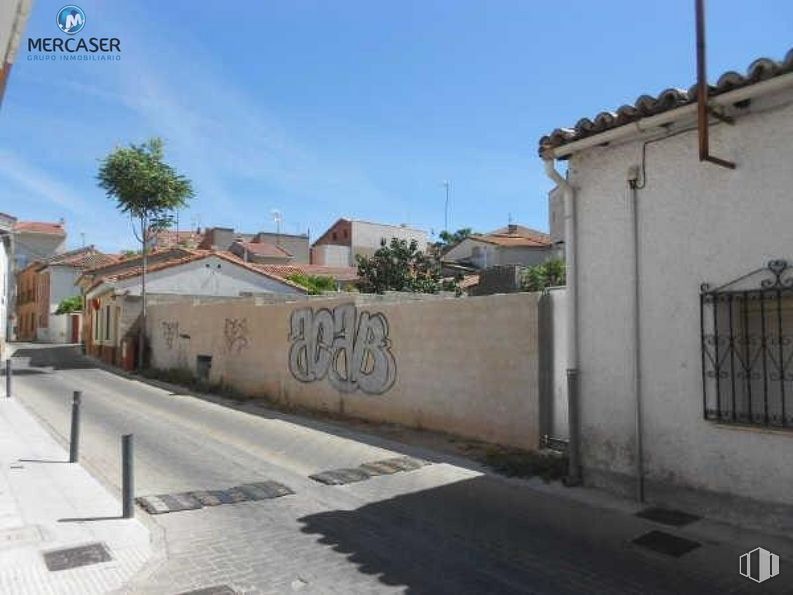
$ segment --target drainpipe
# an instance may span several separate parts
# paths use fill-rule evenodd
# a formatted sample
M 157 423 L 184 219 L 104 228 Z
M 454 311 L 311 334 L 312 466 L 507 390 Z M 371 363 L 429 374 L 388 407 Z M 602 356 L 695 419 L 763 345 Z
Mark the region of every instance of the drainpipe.
M 643 432 L 642 423 L 642 393 L 641 360 L 640 278 L 640 262 L 639 249 L 640 245 L 639 230 L 639 194 L 638 190 L 644 183 L 640 186 L 638 182 L 638 168 L 632 168 L 629 173 L 628 180 L 631 207 L 634 270 L 633 275 L 634 286 L 633 307 L 634 353 L 634 383 L 635 405 L 635 457 L 636 500 L 640 503 L 644 502 Z
M 546 174 L 563 191 L 564 201 L 566 283 L 568 295 L 567 312 L 567 382 L 569 435 L 568 452 L 568 475 L 565 481 L 568 486 L 580 485 L 582 481 L 580 458 L 580 438 L 579 405 L 577 311 L 578 302 L 576 277 L 577 273 L 576 254 L 574 189 L 556 169 L 553 158 L 545 158 L 544 162 Z

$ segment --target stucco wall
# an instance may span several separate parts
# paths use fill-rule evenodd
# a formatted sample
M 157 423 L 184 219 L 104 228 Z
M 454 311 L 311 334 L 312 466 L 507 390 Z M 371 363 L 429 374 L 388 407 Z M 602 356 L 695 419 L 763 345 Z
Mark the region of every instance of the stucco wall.
M 210 381 L 227 383 L 251 395 L 263 396 L 316 409 L 334 411 L 368 419 L 446 431 L 465 436 L 532 449 L 538 447 L 538 389 L 537 294 L 514 294 L 460 299 L 438 299 L 374 303 L 349 297 L 261 305 L 239 301 L 197 306 L 181 304 L 152 306 L 149 319 L 153 366 L 160 368 L 187 367 L 195 371 L 197 355 L 212 356 Z M 339 344 L 344 343 L 345 329 L 356 329 L 353 352 L 359 356 L 368 352 L 376 366 L 363 365 L 364 371 L 352 386 L 333 379 L 333 371 L 306 364 L 303 341 L 313 337 L 323 310 L 336 315 L 335 328 L 326 327 L 324 336 L 336 336 Z
M 0 237 L 0 360 L 4 356 L 4 352 L 7 335 L 8 312 L 9 300 L 10 257 L 10 246 L 7 246 L 5 237 Z
M 424 231 L 408 227 L 377 224 L 361 221 L 353 221 L 351 235 L 353 252 L 369 255 L 380 247 L 383 237 L 388 244 L 394 238 L 408 241 L 416 240 L 419 250 L 426 251 L 428 240 L 428 234 Z
M 272 292 L 292 294 L 302 293 L 293 287 L 251 271 L 222 259 L 215 257 L 211 257 L 147 274 L 147 291 L 154 293 L 174 293 L 197 296 L 237 296 L 243 292 Z M 140 277 L 116 283 L 117 292 L 127 291 L 132 295 L 140 295 Z
M 645 467 L 648 481 L 728 493 L 780 503 L 793 503 L 793 433 L 719 426 L 703 419 L 699 305 L 699 287 L 704 281 L 719 285 L 762 266 L 775 257 L 793 260 L 793 203 L 791 199 L 793 148 L 793 108 L 790 95 L 753 101 L 748 114 L 738 118 L 735 126 L 719 125 L 711 128 L 711 153 L 737 163 L 736 171 L 698 162 L 696 132 L 685 133 L 646 145 L 646 186 L 639 191 L 639 230 L 641 358 Z M 630 195 L 626 181 L 628 167 L 640 164 L 643 144 L 637 141 L 615 146 L 593 148 L 573 156 L 568 173 L 576 192 L 579 296 L 580 376 L 583 462 L 586 469 L 611 471 L 631 476 L 634 472 L 635 426 L 633 292 L 633 255 Z
M 352 254 L 349 246 L 326 244 L 317 245 L 312 248 L 312 264 L 335 267 L 345 267 L 352 266 Z

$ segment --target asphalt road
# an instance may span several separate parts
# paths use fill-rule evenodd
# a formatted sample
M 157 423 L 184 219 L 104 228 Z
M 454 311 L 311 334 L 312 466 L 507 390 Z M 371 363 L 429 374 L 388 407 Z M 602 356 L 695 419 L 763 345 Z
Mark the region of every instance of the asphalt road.
M 120 435 L 134 433 L 136 494 L 141 496 L 228 488 L 245 483 L 275 479 L 296 493 L 280 498 L 150 516 L 138 507 L 137 514 L 151 526 L 161 557 L 129 586 L 128 593 L 177 593 L 226 585 L 235 592 L 268 593 L 312 592 L 375 593 L 692 593 L 759 592 L 756 585 L 737 575 L 737 557 L 747 545 L 732 532 L 728 540 L 701 521 L 683 529 L 668 528 L 614 509 L 597 507 L 558 495 L 565 490 L 539 489 L 444 462 L 444 456 L 426 456 L 434 463 L 420 469 L 341 486 L 326 486 L 309 479 L 310 474 L 412 453 L 411 449 L 389 445 L 342 427 L 274 412 L 254 415 L 190 396 L 176 394 L 99 369 L 67 348 L 19 346 L 16 396 L 60 439 L 68 437 L 72 390 L 83 392 L 81 462 L 115 490 L 120 487 Z M 678 558 L 643 549 L 630 541 L 654 529 L 694 539 L 701 546 Z M 793 581 L 780 576 L 761 587 L 786 593 Z

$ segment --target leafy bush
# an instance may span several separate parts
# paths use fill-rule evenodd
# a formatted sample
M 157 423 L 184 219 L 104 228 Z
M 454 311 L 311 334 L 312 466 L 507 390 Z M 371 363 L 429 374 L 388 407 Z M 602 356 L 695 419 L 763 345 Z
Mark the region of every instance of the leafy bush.
M 83 301 L 81 296 L 71 296 L 73 297 L 66 298 L 60 302 L 55 312 L 56 315 L 70 314 L 83 311 Z
M 295 273 L 286 277 L 286 279 L 307 289 L 310 295 L 318 295 L 330 291 L 336 291 L 336 283 L 334 278 L 328 276 L 308 275 L 299 273 Z
M 566 282 L 566 269 L 565 262 L 560 259 L 552 259 L 543 263 L 529 267 L 522 273 L 522 290 L 533 292 L 541 291 L 549 287 L 564 285 Z

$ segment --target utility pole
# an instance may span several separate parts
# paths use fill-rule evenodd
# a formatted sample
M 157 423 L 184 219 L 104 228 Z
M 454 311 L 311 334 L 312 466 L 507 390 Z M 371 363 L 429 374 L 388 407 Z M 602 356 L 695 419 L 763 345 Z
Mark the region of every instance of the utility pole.
M 444 231 L 449 231 L 448 224 L 448 216 L 449 198 L 450 184 L 449 180 L 444 180 L 443 184 L 445 188 L 445 197 L 444 220 Z

